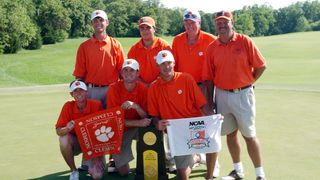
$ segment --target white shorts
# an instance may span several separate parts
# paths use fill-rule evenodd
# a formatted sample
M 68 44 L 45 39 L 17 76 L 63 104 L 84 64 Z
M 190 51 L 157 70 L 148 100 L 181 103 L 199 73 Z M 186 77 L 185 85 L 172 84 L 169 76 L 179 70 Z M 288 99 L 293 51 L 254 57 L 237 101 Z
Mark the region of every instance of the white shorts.
M 256 114 L 255 101 L 255 97 L 253 87 L 249 87 L 238 92 L 231 92 L 223 90 L 219 88 L 216 88 L 216 100 L 217 112 L 224 116 L 224 121 L 222 124 L 221 135 L 227 135 L 233 132 L 238 129 L 242 134 L 243 136 L 248 137 L 255 137 L 256 135 L 255 120 Z

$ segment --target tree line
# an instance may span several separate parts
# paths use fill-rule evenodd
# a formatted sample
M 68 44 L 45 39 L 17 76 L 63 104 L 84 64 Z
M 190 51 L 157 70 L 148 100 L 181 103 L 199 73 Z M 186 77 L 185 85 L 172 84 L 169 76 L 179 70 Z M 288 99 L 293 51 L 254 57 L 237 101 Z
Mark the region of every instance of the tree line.
M 156 20 L 157 35 L 162 35 L 173 36 L 180 33 L 184 30 L 182 20 L 183 8 L 176 8 L 172 9 L 164 7 L 159 0 L 57 0 L 2 0 L 0 7 L 0 53 L 15 53 L 22 48 L 27 49 L 37 49 L 41 48 L 42 44 L 52 44 L 63 41 L 67 38 L 88 37 L 93 33 L 90 24 L 90 13 L 96 9 L 101 9 L 106 11 L 110 22 L 108 29 L 108 34 L 115 37 L 139 37 L 138 24 L 139 18 L 143 16 L 151 16 Z M 241 9 L 233 12 L 235 22 L 234 26 L 237 32 L 243 33 L 252 36 L 266 36 L 293 32 L 314 31 L 320 31 L 320 2 L 317 0 L 311 1 L 299 2 L 280 9 L 273 9 L 269 4 L 260 5 L 246 6 Z M 205 13 L 200 11 L 202 17 L 201 28 L 205 31 L 216 35 L 214 19 L 214 13 Z

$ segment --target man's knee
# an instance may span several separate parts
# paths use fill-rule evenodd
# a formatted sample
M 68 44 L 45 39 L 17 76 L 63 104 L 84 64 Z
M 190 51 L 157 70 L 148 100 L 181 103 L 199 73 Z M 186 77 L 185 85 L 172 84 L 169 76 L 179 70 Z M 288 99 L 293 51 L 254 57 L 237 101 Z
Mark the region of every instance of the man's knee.
M 258 138 L 256 136 L 252 137 L 247 137 L 243 136 L 245 140 L 245 141 L 247 144 L 250 143 L 258 143 Z
M 102 171 L 97 171 L 90 173 L 90 174 L 92 178 L 92 179 L 97 180 L 102 179 L 104 172 Z
M 129 173 L 129 164 L 126 164 L 122 166 L 118 168 L 117 167 L 118 174 L 121 176 L 127 176 Z
M 71 146 L 72 146 L 72 142 L 71 135 L 69 134 L 65 134 L 67 135 L 61 136 L 59 138 L 59 143 L 61 148 L 65 148 Z

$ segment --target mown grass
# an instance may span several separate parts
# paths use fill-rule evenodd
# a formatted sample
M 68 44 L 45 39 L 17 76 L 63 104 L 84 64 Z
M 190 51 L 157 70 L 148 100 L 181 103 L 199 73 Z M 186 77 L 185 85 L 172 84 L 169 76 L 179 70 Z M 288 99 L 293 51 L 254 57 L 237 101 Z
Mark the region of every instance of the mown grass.
M 320 89 L 320 82 L 318 79 L 320 76 L 320 55 L 319 51 L 320 39 L 320 32 L 296 33 L 266 37 L 262 37 L 254 38 L 254 40 L 263 54 L 267 58 L 268 67 L 267 71 L 258 83 L 271 86 L 275 85 L 292 88 L 296 88 L 295 85 L 305 85 L 303 87 Z M 0 87 L 26 86 L 68 83 L 73 78 L 72 74 L 74 66 L 77 49 L 80 43 L 84 41 L 84 37 L 79 39 L 69 39 L 62 43 L 51 45 L 45 45 L 42 49 L 33 51 L 21 50 L 18 54 L 8 55 L 0 55 Z M 126 54 L 132 45 L 140 39 L 138 38 L 117 38 L 121 43 Z M 170 44 L 173 37 L 164 37 Z

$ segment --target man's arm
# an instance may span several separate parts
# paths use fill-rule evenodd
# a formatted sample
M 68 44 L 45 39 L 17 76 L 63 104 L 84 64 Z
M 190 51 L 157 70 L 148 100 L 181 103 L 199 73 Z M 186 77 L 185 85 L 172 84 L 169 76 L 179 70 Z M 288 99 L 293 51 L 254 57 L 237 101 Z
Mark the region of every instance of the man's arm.
M 125 126 L 128 127 L 146 127 L 150 125 L 151 121 L 151 119 L 149 118 L 142 118 L 144 119 L 132 120 L 125 120 Z
M 207 106 L 211 109 L 213 109 L 215 111 L 216 106 L 215 108 L 214 97 L 214 85 L 212 81 L 208 80 L 204 81 L 203 83 L 206 88 L 207 92 L 206 98 L 207 102 Z
M 121 106 L 122 109 L 135 109 L 139 115 L 142 119 L 145 118 L 147 118 L 147 114 L 140 106 L 140 105 L 134 102 L 130 101 L 125 101 Z
M 254 69 L 253 74 L 253 76 L 256 82 L 258 80 L 265 70 L 266 68 L 266 66 L 265 66 L 258 68 Z
M 63 136 L 67 134 L 72 130 L 73 130 L 74 126 L 74 122 L 73 120 L 69 122 L 68 122 L 67 126 L 63 127 L 56 128 L 56 134 L 59 136 Z

